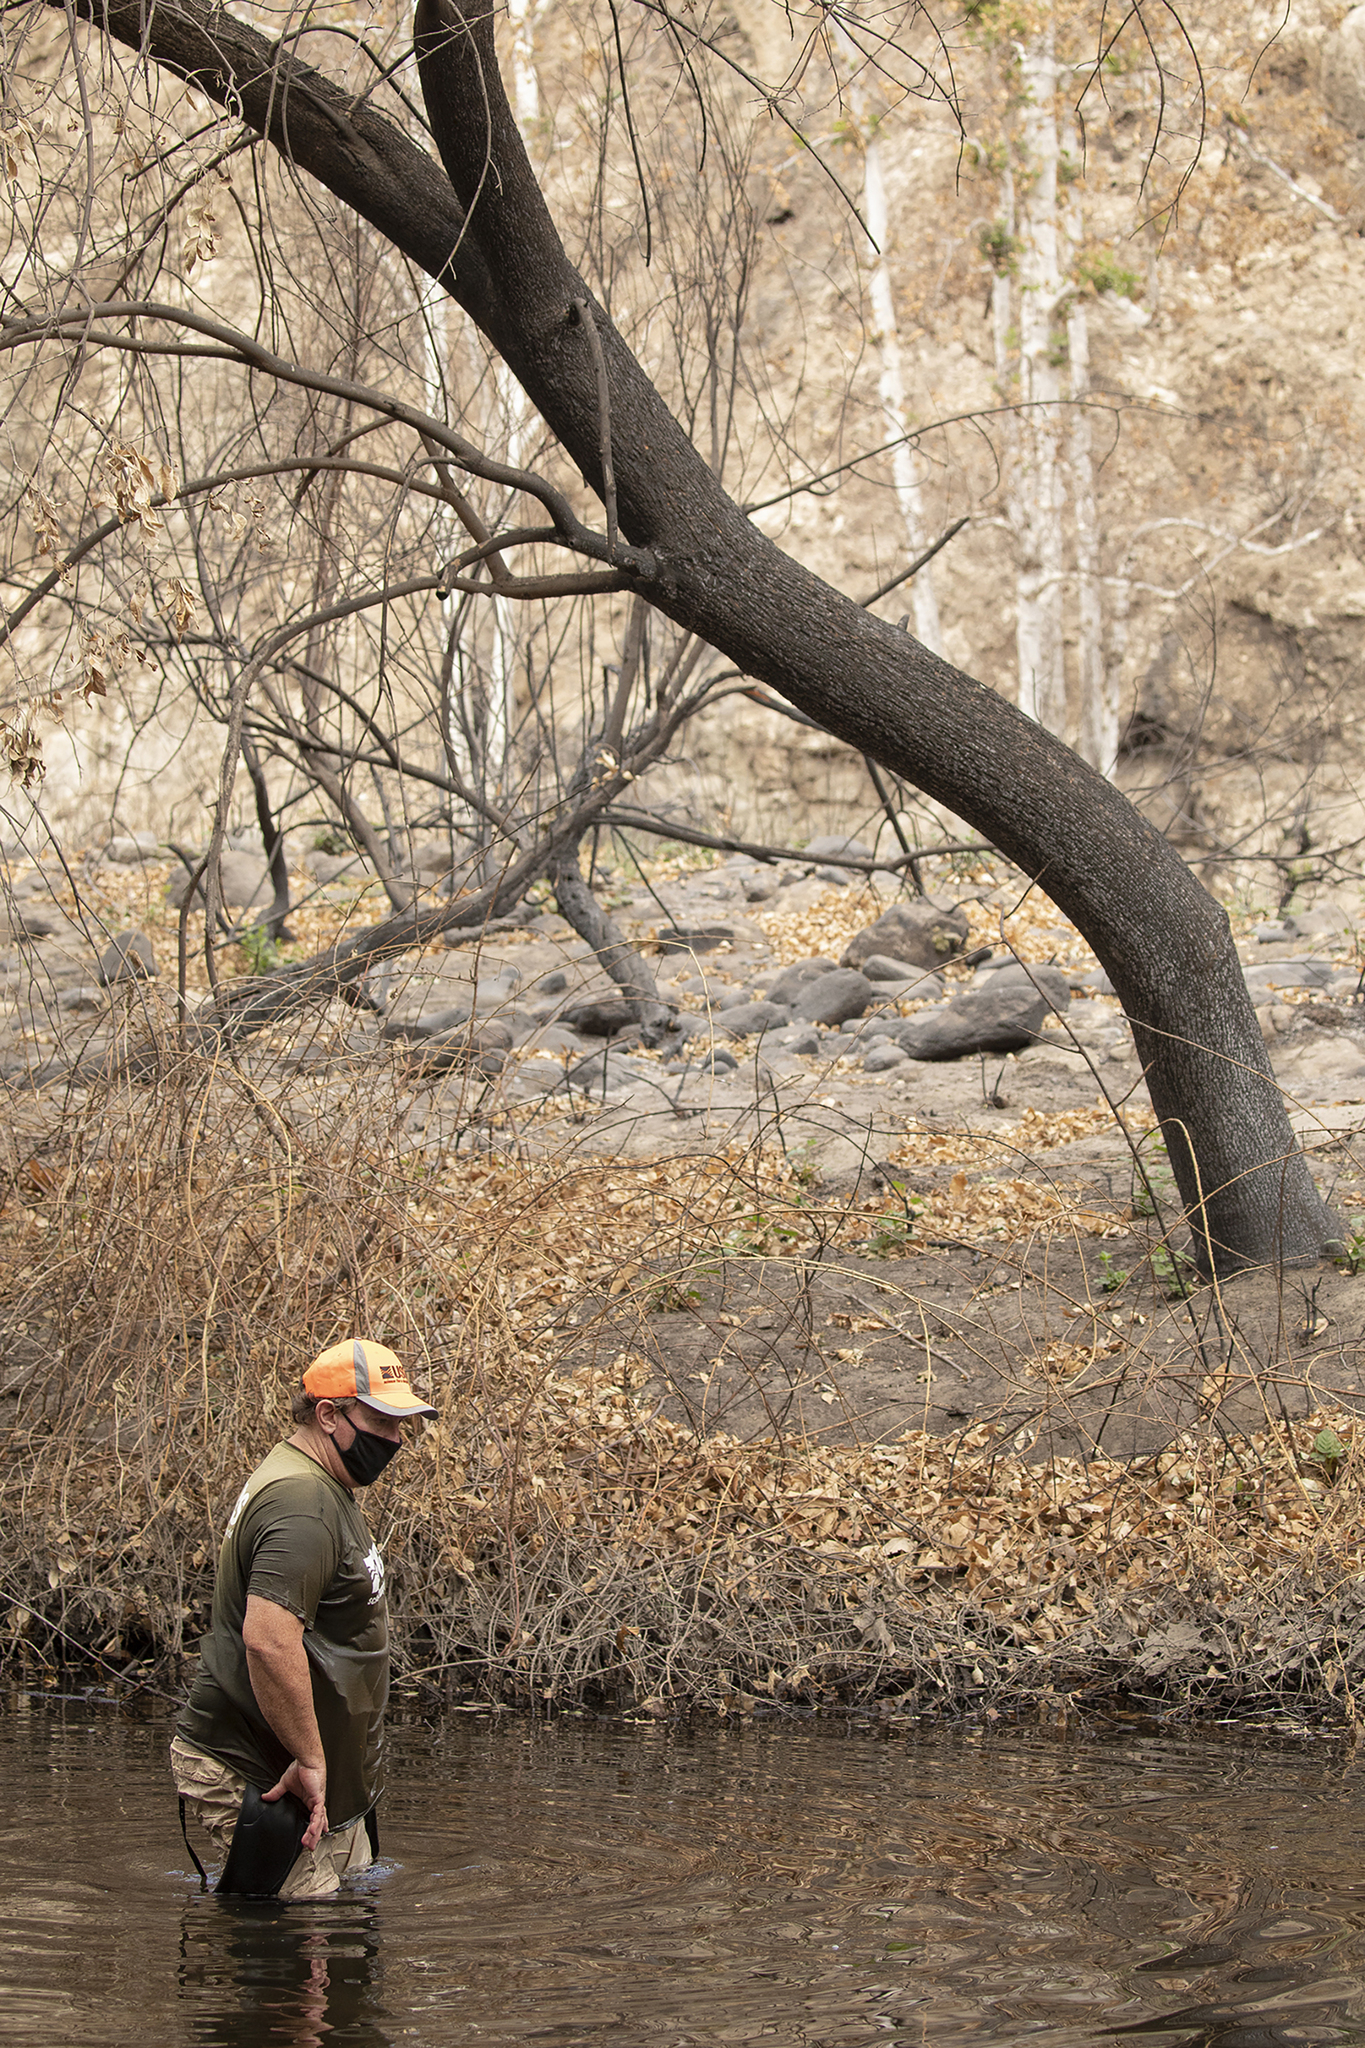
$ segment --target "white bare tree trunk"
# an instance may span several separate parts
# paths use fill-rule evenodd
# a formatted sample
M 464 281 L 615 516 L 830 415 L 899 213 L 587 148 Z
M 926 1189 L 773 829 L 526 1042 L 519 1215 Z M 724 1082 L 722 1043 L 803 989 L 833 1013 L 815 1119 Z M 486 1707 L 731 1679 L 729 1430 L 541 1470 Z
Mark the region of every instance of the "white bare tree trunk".
M 1111 777 L 1116 764 L 1118 743 L 1118 703 L 1116 681 L 1107 670 L 1104 652 L 1104 631 L 1098 511 L 1094 472 L 1091 413 L 1083 402 L 1076 402 L 1071 413 L 1069 454 L 1072 490 L 1077 596 L 1078 678 L 1080 699 L 1078 750 L 1090 764 Z M 1068 313 L 1068 347 L 1071 399 L 1084 402 L 1090 388 L 1088 321 L 1085 299 L 1077 295 Z
M 484 775 L 489 792 L 505 796 L 510 767 L 509 754 L 515 714 L 517 627 L 514 602 L 504 598 L 492 599 L 492 636 L 488 695 L 484 726 Z M 508 0 L 508 18 L 512 31 L 513 111 L 524 142 L 530 149 L 540 114 L 540 98 L 532 29 L 533 0 Z M 523 392 L 500 357 L 494 365 L 494 386 L 509 466 L 522 467 L 531 417 Z
M 853 71 L 849 89 L 850 106 L 863 141 L 863 209 L 866 228 L 867 291 L 872 315 L 872 340 L 878 359 L 878 395 L 887 438 L 899 441 L 892 451 L 893 486 L 911 559 L 924 548 L 926 536 L 919 456 L 903 438 L 909 429 L 903 362 L 888 253 L 891 234 L 883 155 L 876 120 L 860 70 L 865 60 L 851 38 L 836 26 L 839 44 Z M 915 637 L 937 654 L 942 651 L 939 614 L 931 564 L 914 578 L 910 591 Z
M 1021 49 L 1023 170 L 1018 217 L 1019 383 L 1023 410 L 1010 497 L 1010 515 L 1017 542 L 1017 643 L 1021 707 L 1051 732 L 1064 736 L 1067 719 L 1063 624 L 1065 562 L 1062 477 L 1059 456 L 1063 388 L 1054 323 L 1067 284 L 1061 267 L 1058 196 L 1059 135 L 1056 106 L 1058 71 L 1051 27 Z
M 864 152 L 864 211 L 870 238 L 868 288 L 873 320 L 873 340 L 879 355 L 878 393 L 889 437 L 907 434 L 908 422 L 903 365 L 891 274 L 887 254 L 890 229 L 882 150 L 875 126 L 867 135 Z M 893 484 L 906 535 L 908 553 L 912 558 L 923 549 L 926 539 L 918 455 L 903 439 L 892 452 Z M 910 590 L 915 636 L 934 653 L 942 652 L 939 614 L 931 564 L 925 566 L 912 581 Z
M 1076 590 L 1077 676 L 1079 696 L 1078 750 L 1091 765 L 1112 777 L 1118 749 L 1118 696 L 1105 663 L 1099 521 L 1093 450 L 1092 416 L 1086 402 L 1091 388 L 1087 300 L 1076 290 L 1068 307 L 1067 328 L 1070 410 L 1068 454 L 1073 517 Z M 1067 265 L 1074 279 L 1084 240 L 1084 216 L 1079 182 L 1070 186 L 1064 217 Z M 1063 130 L 1063 148 L 1068 159 L 1076 156 L 1076 137 L 1069 124 Z

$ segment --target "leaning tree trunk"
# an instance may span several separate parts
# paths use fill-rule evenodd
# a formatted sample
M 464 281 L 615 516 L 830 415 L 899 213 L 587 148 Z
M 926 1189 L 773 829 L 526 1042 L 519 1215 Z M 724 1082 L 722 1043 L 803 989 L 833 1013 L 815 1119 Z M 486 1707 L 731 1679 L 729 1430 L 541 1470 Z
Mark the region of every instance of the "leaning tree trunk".
M 813 576 L 770 543 L 726 495 L 564 253 L 500 85 L 490 0 L 420 0 L 416 27 L 423 93 L 448 180 L 421 150 L 375 112 L 222 10 L 194 0 L 78 0 L 97 26 L 174 69 L 260 130 L 449 289 L 485 333 L 595 489 L 602 488 L 595 353 L 573 307 L 588 300 L 606 358 L 620 531 L 654 560 L 641 594 L 857 749 L 874 757 L 969 821 L 1035 880 L 1082 931 L 1108 970 L 1129 1017 L 1195 1235 L 1218 1268 L 1317 1256 L 1336 1228 L 1297 1146 L 1268 1061 L 1225 915 L 1172 849 L 1100 774 L 1017 709 Z
M 653 973 L 639 949 L 628 940 L 601 905 L 581 873 L 580 841 L 574 840 L 550 866 L 548 875 L 559 911 L 580 938 L 592 948 L 609 977 L 621 989 L 637 1024 L 649 1035 L 670 1016 L 670 1008 L 661 1000 Z

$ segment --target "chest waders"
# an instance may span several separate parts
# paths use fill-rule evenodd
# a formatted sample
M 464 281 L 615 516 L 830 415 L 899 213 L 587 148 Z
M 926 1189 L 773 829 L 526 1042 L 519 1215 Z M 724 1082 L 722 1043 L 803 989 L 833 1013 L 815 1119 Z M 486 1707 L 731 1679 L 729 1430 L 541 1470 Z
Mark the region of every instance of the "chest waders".
M 309 1818 L 307 1808 L 289 1793 L 268 1804 L 254 1785 L 246 1785 L 227 1858 L 215 1888 L 215 1894 L 255 1898 L 275 1898 L 297 1858 Z M 182 1834 L 205 1893 L 209 1888 L 207 1875 L 188 1835 L 185 1797 L 178 1799 Z M 372 1858 L 377 1858 L 379 1837 L 376 1810 L 372 1807 L 363 1818 Z

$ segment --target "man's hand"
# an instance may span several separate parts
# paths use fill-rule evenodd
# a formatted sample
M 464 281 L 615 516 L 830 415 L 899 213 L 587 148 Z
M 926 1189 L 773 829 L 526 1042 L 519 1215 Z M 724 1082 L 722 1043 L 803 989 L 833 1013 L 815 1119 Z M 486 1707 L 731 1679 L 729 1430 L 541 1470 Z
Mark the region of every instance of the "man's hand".
M 291 1794 L 309 1810 L 309 1823 L 301 1842 L 301 1849 L 313 1850 L 329 1829 L 325 1807 L 326 1787 L 326 1768 L 307 1765 L 295 1759 L 275 1786 L 261 1795 L 264 1802 L 273 1803 L 286 1794 Z
M 242 1633 L 253 1692 L 267 1722 L 294 1760 L 274 1787 L 261 1795 L 266 1802 L 276 1801 L 288 1791 L 308 1808 L 310 1822 L 301 1842 L 304 1849 L 313 1850 L 328 1829 L 325 1804 L 327 1775 L 325 1757 L 314 1711 L 310 1671 L 303 1643 L 304 1628 L 301 1619 L 271 1601 L 249 1594 Z

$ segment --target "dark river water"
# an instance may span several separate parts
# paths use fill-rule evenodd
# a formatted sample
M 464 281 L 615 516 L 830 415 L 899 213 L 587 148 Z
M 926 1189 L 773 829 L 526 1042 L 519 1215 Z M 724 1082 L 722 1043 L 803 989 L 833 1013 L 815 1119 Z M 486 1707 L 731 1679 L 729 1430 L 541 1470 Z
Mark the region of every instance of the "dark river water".
M 884 1740 L 812 1726 L 711 1724 L 694 1731 L 572 1720 L 544 1726 L 467 1718 L 397 1729 L 382 1864 L 335 1900 L 280 1909 L 230 1906 L 200 1894 L 181 1840 L 164 1760 L 168 1725 L 128 1719 L 107 1705 L 0 1695 L 0 2039 L 35 2043 L 264 2048 L 521 2043 L 679 2048 L 725 2043 L 860 2048 L 865 2044 L 1140 2043 L 1239 2048 L 1358 2040 L 1365 2032 L 1365 1771 L 1334 1746 L 1252 1745 L 1240 1739 L 931 1732 Z

